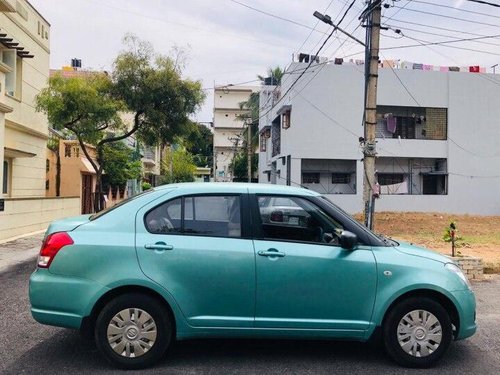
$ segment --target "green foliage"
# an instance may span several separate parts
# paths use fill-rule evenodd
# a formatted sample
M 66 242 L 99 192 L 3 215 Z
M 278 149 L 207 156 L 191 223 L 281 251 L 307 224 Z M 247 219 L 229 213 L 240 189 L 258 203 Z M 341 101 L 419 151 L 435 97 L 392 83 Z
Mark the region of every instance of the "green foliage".
M 142 185 L 142 190 L 145 191 L 151 189 L 152 185 L 151 184 L 147 182 L 143 182 Z
M 197 167 L 212 167 L 213 161 L 213 135 L 210 129 L 201 124 L 191 123 L 189 127 L 188 134 L 182 138 L 182 142 L 188 152 L 193 155 L 194 162 Z
M 170 150 L 165 153 L 165 156 L 162 162 L 162 169 L 163 171 L 161 180 L 161 184 L 165 184 L 183 182 L 194 182 L 194 174 L 196 170 L 196 164 L 195 166 L 193 155 L 184 148 L 179 146 L 176 150 L 172 151 Z
M 462 241 L 465 239 L 462 237 L 458 236 L 458 228 L 456 222 L 452 220 L 449 225 L 445 228 L 442 239 L 446 242 L 450 242 L 452 241 L 452 237 L 451 233 L 453 229 L 455 232 L 455 241 Z
M 267 71 L 267 77 L 262 76 L 260 75 L 257 76 L 262 82 L 268 77 L 272 77 L 276 80 L 278 85 L 282 84 L 281 83 L 282 78 L 284 74 L 284 69 L 278 66 L 274 67 L 276 68 L 269 67 Z
M 68 130 L 84 142 L 96 145 L 105 135 L 104 130 L 117 132 L 124 127 L 117 113 L 123 108 L 121 102 L 110 96 L 111 81 L 106 75 L 97 73 L 88 73 L 81 76 L 67 78 L 57 75 L 49 78 L 48 87 L 42 90 L 36 98 L 36 110 L 46 113 L 51 126 L 57 130 Z
M 175 50 L 175 59 L 155 54 L 150 44 L 128 34 L 124 39 L 127 49 L 119 54 L 115 60 L 111 76 L 101 73 L 82 72 L 80 76 L 67 78 L 57 75 L 49 79 L 49 86 L 36 97 L 37 110 L 46 113 L 51 126 L 57 130 L 65 129 L 73 133 L 79 141 L 83 151 L 97 173 L 95 210 L 98 211 L 103 207 L 102 170 L 104 162 L 104 145 L 122 140 L 135 133 L 145 145 L 159 145 L 171 142 L 175 137 L 186 133 L 190 115 L 198 109 L 205 97 L 200 81 L 192 81 L 181 77 L 184 58 L 182 51 Z M 97 163 L 92 160 L 85 147 L 85 143 L 95 145 L 97 153 Z M 119 113 L 130 112 L 133 116 L 133 124 L 125 124 L 121 121 Z M 122 181 L 123 177 L 117 171 L 110 179 Z
M 181 72 L 182 63 L 167 56 L 157 55 L 150 44 L 132 35 L 125 35 L 124 42 L 128 48 L 117 56 L 114 62 L 112 93 L 117 100 L 124 102 L 127 109 L 134 114 L 134 120 L 133 129 L 137 130 L 140 139 L 147 145 L 153 145 L 171 143 L 175 136 L 186 134 L 189 122 L 189 115 L 195 113 L 206 96 L 201 88 L 201 82 L 181 78 Z
M 234 156 L 232 163 L 233 170 L 234 180 L 239 181 L 248 181 L 248 157 L 247 152 L 243 150 L 238 153 Z M 258 168 L 258 154 L 252 154 L 252 172 L 256 172 Z
M 112 186 L 124 186 L 129 179 L 137 179 L 141 178 L 142 172 L 142 163 L 138 160 L 134 160 L 134 150 L 130 148 L 122 142 L 112 142 L 104 145 L 103 169 L 104 169 L 107 183 Z

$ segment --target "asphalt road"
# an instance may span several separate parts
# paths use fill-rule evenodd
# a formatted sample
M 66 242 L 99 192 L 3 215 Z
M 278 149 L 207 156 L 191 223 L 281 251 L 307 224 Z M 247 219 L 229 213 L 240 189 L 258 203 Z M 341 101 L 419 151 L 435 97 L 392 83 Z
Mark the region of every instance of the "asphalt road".
M 155 367 L 140 373 L 150 374 L 343 374 L 500 374 L 500 276 L 474 285 L 478 302 L 478 320 L 480 328 L 475 336 L 467 340 L 453 343 L 443 361 L 433 369 L 422 371 L 401 368 L 391 362 L 380 348 L 361 343 L 266 340 L 199 340 L 176 343 L 165 359 Z M 93 346 L 82 341 L 78 332 L 59 328 L 40 325 L 33 320 L 30 314 L 27 292 L 29 275 L 35 266 L 35 260 L 15 266 L 0 274 L 0 374 L 78 374 L 121 373 L 108 365 Z

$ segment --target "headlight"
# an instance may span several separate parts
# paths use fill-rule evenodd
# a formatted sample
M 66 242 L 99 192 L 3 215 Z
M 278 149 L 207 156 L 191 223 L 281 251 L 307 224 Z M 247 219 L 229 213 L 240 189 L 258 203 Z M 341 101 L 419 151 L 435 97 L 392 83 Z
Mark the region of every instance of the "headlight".
M 467 285 L 469 289 L 471 289 L 471 285 L 468 279 L 463 272 L 456 264 L 452 263 L 446 263 L 445 266 L 449 271 L 453 272 Z

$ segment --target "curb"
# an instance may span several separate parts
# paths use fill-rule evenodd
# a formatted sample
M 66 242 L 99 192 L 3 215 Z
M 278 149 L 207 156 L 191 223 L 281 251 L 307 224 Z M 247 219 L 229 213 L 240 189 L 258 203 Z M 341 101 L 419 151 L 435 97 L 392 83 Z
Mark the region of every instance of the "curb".
M 12 266 L 19 264 L 36 257 L 40 251 L 39 247 L 35 247 L 24 250 L 9 251 L 5 252 L 0 249 L 0 273 L 4 272 Z

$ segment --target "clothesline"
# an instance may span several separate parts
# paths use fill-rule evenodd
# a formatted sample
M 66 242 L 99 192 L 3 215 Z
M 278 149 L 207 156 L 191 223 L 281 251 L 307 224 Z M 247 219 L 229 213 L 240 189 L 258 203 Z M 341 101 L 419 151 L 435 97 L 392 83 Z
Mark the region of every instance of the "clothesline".
M 379 63 L 379 68 L 387 68 L 407 70 L 416 70 L 431 71 L 450 72 L 448 71 L 457 72 L 482 73 L 486 73 L 486 67 L 482 67 L 478 65 L 468 66 L 441 66 L 418 63 L 408 61 L 394 60 L 381 60 Z M 342 58 L 334 58 L 334 64 L 339 65 L 364 65 L 364 60 L 360 59 L 353 59 L 345 60 Z

